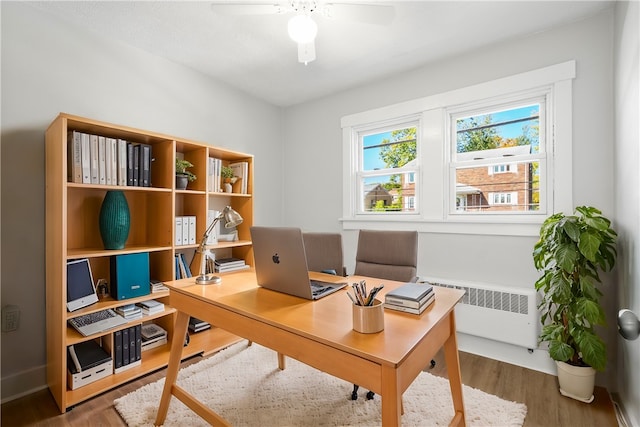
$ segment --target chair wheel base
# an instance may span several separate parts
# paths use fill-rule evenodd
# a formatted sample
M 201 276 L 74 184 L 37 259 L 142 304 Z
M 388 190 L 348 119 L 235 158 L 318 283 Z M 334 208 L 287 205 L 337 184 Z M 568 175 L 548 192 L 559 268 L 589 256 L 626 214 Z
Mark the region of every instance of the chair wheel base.
M 359 388 L 359 386 L 355 384 L 353 386 L 353 390 L 351 396 L 351 400 L 357 400 L 358 397 L 357 392 Z
M 351 396 L 351 400 L 357 400 L 358 397 L 357 392 L 359 388 L 359 386 L 355 384 L 353 386 L 353 390 Z M 375 394 L 374 392 L 370 391 L 369 390 L 366 394 L 366 398 L 367 400 L 371 400 L 374 398 Z

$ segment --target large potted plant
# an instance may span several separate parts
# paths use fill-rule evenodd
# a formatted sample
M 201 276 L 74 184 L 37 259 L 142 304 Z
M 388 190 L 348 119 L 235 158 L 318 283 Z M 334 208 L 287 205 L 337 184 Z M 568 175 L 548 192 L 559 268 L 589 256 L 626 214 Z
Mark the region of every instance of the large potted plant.
M 186 160 L 176 158 L 175 164 L 176 172 L 176 189 L 186 189 L 188 182 L 192 182 L 196 179 L 196 175 L 186 169 L 194 166 L 192 163 Z
M 539 240 L 534 247 L 533 256 L 535 267 L 544 274 L 535 282 L 535 289 L 541 293 L 540 305 L 542 328 L 539 340 L 548 343 L 550 357 L 556 361 L 561 394 L 586 402 L 592 402 L 595 372 L 604 370 L 606 363 L 606 347 L 603 341 L 595 332 L 596 326 L 605 324 L 605 313 L 599 301 L 603 293 L 598 287 L 601 283 L 600 272 L 609 271 L 615 266 L 617 233 L 611 227 L 611 221 L 602 215 L 601 211 L 593 207 L 583 206 L 575 208 L 574 215 L 555 214 L 547 218 L 541 226 Z M 574 379 L 568 378 L 573 374 L 578 374 Z

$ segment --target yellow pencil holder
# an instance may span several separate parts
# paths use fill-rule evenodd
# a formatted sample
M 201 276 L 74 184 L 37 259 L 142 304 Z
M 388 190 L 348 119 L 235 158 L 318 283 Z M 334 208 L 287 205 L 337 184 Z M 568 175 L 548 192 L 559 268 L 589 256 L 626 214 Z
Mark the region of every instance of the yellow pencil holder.
M 362 333 L 376 333 L 382 331 L 384 328 L 384 313 L 383 304 L 379 299 L 374 299 L 373 305 L 369 306 L 352 305 L 353 309 L 352 313 L 353 325 L 353 330 Z

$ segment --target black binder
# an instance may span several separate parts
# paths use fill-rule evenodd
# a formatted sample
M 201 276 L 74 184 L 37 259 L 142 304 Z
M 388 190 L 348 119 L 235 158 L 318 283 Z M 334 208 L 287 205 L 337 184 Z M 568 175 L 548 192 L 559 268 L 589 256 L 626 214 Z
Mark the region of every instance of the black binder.
M 119 331 L 114 332 L 114 336 L 115 348 L 114 352 L 115 358 L 115 362 L 114 367 L 115 369 L 119 368 L 123 366 L 123 353 L 122 334 L 122 330 L 117 330 Z
M 130 343 L 129 338 L 129 332 L 128 328 L 126 328 L 122 330 L 123 334 L 122 333 L 123 353 L 123 365 L 128 365 L 129 363 L 129 347 Z
M 136 332 L 135 330 L 136 328 L 137 327 L 133 326 L 129 328 L 129 363 L 134 363 L 136 360 Z
M 148 187 L 151 185 L 151 173 L 152 151 L 152 146 L 147 144 L 140 144 L 140 148 L 141 152 L 140 154 L 139 177 L 139 186 Z
M 131 143 L 127 143 L 127 186 L 134 186 L 134 168 L 133 164 L 134 160 L 134 153 L 133 144 Z
M 142 326 L 143 325 L 139 324 L 135 326 L 136 352 L 136 356 L 135 360 L 137 361 L 141 360 L 142 346 L 142 337 L 141 332 Z

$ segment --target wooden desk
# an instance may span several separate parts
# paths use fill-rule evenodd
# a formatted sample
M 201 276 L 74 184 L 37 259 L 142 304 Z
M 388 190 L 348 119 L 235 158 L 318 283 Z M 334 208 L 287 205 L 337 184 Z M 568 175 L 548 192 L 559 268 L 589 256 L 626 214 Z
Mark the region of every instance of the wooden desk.
M 318 301 L 310 301 L 257 287 L 254 271 L 248 271 L 224 275 L 221 285 L 194 285 L 194 278 L 166 283 L 170 290 L 170 305 L 178 310 L 167 374 L 155 425 L 163 425 L 172 394 L 211 424 L 229 425 L 226 421 L 175 384 L 178 372 L 189 316 L 193 316 L 325 372 L 370 390 L 382 397 L 382 424 L 386 427 L 400 425 L 402 394 L 442 347 L 444 351 L 455 413 L 451 425 L 466 425 L 455 326 L 454 308 L 464 293 L 459 290 L 435 287 L 436 301 L 420 316 L 385 310 L 385 330 L 376 334 L 363 334 L 352 331 L 351 304 L 344 289 Z M 384 282 L 385 287 L 381 295 L 403 283 L 350 275 L 346 280 L 351 283 L 365 279 L 370 287 Z M 312 273 L 312 277 L 328 281 L 344 281 L 346 278 Z

